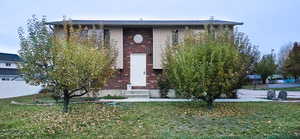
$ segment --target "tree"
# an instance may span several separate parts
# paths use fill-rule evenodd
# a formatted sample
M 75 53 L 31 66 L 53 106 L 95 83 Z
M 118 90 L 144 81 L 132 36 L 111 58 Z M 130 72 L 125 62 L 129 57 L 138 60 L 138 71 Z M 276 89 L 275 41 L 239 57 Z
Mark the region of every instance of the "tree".
M 300 45 L 299 45 L 296 43 L 295 43 L 293 48 L 290 51 L 286 59 L 285 60 L 283 68 L 283 70 L 286 75 L 294 77 L 296 80 L 300 75 Z
M 261 75 L 261 77 L 264 85 L 266 83 L 266 79 L 270 76 L 274 74 L 276 71 L 277 66 L 275 62 L 275 56 L 272 51 L 272 53 L 270 54 L 268 54 L 264 55 L 257 65 L 256 68 L 256 70 L 257 74 Z
M 235 85 L 234 84 L 232 90 L 235 91 L 231 94 L 234 96 L 228 96 L 232 98 L 237 98 L 237 92 L 234 90 L 241 88 L 243 84 L 245 84 L 247 77 L 247 75 L 251 74 L 255 72 L 255 68 L 259 60 L 260 56 L 260 52 L 257 45 L 253 45 L 250 41 L 248 37 L 245 33 L 241 32 L 240 32 L 236 30 L 233 35 L 234 41 L 234 45 L 240 54 L 240 62 L 239 64 L 241 69 L 238 75 L 237 74 L 238 80 Z
M 186 37 L 184 42 L 174 46 L 167 47 L 166 54 L 164 60 L 164 71 L 171 85 L 175 90 L 177 94 L 189 98 L 197 99 L 201 99 L 207 102 L 208 108 L 211 109 L 214 101 L 217 98 L 223 93 L 228 95 L 228 94 L 232 93 L 232 89 L 238 80 L 238 75 L 241 70 L 239 65 L 240 61 L 240 55 L 232 40 L 227 31 L 226 33 L 220 33 L 216 34 L 212 32 L 207 31 L 198 35 L 190 35 Z
M 88 93 L 96 92 L 103 87 L 107 80 L 110 78 L 114 71 L 113 64 L 114 66 L 116 54 L 114 49 L 105 43 L 100 42 L 101 40 L 94 35 L 87 38 L 83 36 L 80 29 L 76 30 L 73 28 L 72 24 L 66 21 L 64 26 L 65 34 L 68 37 L 61 38 L 54 36 L 52 32 L 45 26 L 46 19 L 38 20 L 34 15 L 33 18 L 28 21 L 28 31 L 27 35 L 21 28 L 19 31 L 19 35 L 21 42 L 21 49 L 19 52 L 24 61 L 20 66 L 26 81 L 34 85 L 42 85 L 53 90 L 57 95 L 63 97 L 64 103 L 63 111 L 68 112 L 69 103 L 71 98 L 82 96 Z
M 286 74 L 285 63 L 293 47 L 293 43 L 289 43 L 287 44 L 282 46 L 279 51 L 278 56 L 278 73 L 279 73 L 285 76 L 288 76 L 287 72 Z
M 34 85 L 41 85 L 45 84 L 49 82 L 49 78 L 48 73 L 53 70 L 52 65 L 50 61 L 52 58 L 50 50 L 51 50 L 53 44 L 52 43 L 52 37 L 53 32 L 45 25 L 46 21 L 46 17 L 41 17 L 43 18 L 39 20 L 34 14 L 31 19 L 28 20 L 27 25 L 27 34 L 22 27 L 19 28 L 18 31 L 20 42 L 21 50 L 20 48 L 19 53 L 23 61 L 20 66 L 20 69 L 23 74 L 25 80 L 31 84 Z

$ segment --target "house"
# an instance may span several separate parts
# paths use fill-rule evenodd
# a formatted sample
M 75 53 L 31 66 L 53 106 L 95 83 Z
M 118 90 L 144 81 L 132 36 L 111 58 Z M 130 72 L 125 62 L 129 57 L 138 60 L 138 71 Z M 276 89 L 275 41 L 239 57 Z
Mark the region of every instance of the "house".
M 16 54 L 0 53 L 0 80 L 3 81 L 21 80 L 22 80 L 18 70 L 17 67 L 17 63 L 21 62 L 21 58 L 17 55 Z
M 164 49 L 171 42 L 180 42 L 184 40 L 185 30 L 189 29 L 196 33 L 199 32 L 204 31 L 205 25 L 211 24 L 215 27 L 227 27 L 233 30 L 233 26 L 240 25 L 244 23 L 238 22 L 216 20 L 210 19 L 212 20 L 72 20 L 71 22 L 74 27 L 81 30 L 95 31 L 101 34 L 106 38 L 109 38 L 110 42 L 114 44 L 118 51 L 118 55 L 116 65 L 118 71 L 112 79 L 107 84 L 105 88 L 107 90 L 125 90 L 129 89 L 158 90 L 157 79 L 158 75 L 162 72 L 162 57 Z M 66 35 L 63 30 L 63 21 L 55 21 L 46 23 L 51 26 L 57 36 L 63 37 Z
M 248 78 L 249 83 L 257 85 L 255 84 L 259 84 L 262 83 L 261 79 L 261 75 L 255 74 L 250 74 L 252 75 L 247 75 L 247 80 Z

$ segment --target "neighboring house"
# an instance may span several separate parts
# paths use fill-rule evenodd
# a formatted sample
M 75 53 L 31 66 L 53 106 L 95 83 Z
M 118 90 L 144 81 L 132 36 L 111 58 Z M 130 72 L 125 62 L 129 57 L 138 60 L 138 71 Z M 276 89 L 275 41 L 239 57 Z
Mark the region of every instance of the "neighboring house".
M 251 82 L 250 83 L 254 84 L 258 84 L 262 83 L 261 79 L 261 75 L 253 74 L 251 75 L 247 75 L 247 79 Z
M 22 79 L 17 68 L 17 63 L 21 62 L 21 58 L 17 55 L 16 54 L 0 53 L 0 80 L 3 81 L 21 80 L 23 80 Z
M 168 44 L 168 42 L 174 43 L 183 41 L 186 30 L 191 30 L 196 33 L 204 31 L 205 25 L 211 24 L 215 27 L 227 27 L 233 30 L 234 25 L 241 25 L 244 23 L 218 20 L 72 20 L 71 22 L 74 28 L 89 32 L 94 30 L 95 31 L 105 38 L 110 40 L 118 50 L 118 55 L 116 65 L 118 71 L 112 79 L 106 84 L 106 89 L 113 90 L 125 90 L 130 88 L 135 89 L 158 90 L 157 79 L 158 75 L 162 72 L 162 57 L 164 50 Z M 63 21 L 47 22 L 47 24 L 51 26 L 57 36 L 63 37 L 66 35 L 63 30 Z

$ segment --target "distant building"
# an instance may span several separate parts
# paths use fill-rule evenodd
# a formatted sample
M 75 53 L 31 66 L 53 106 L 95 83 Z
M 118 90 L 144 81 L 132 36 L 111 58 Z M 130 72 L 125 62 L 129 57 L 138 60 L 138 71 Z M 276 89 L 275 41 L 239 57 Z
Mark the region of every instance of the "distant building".
M 16 54 L 0 53 L 0 81 L 5 81 L 20 80 L 24 80 L 21 77 L 21 76 L 18 69 L 17 64 L 18 63 L 22 61 L 20 57 L 17 55 Z
M 253 74 L 251 75 L 247 75 L 247 80 L 248 78 L 249 82 L 253 84 L 257 84 L 262 83 L 261 79 L 261 75 Z

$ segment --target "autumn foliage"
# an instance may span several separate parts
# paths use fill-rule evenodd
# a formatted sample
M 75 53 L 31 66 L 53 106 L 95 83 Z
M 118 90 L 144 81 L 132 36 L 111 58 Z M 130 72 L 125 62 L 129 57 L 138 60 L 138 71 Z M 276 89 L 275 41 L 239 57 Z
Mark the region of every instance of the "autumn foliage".
M 240 65 L 240 54 L 234 45 L 229 31 L 220 32 L 216 33 L 207 31 L 203 33 L 190 35 L 186 37 L 184 42 L 174 46 L 172 46 L 167 49 L 164 64 L 165 71 L 169 81 L 171 85 L 175 90 L 178 95 L 183 96 L 189 98 L 197 99 L 201 99 L 207 102 L 209 108 L 211 108 L 213 101 L 217 98 L 222 94 L 226 94 L 230 95 L 235 86 L 238 81 L 238 76 L 241 70 Z
M 109 45 L 109 43 L 103 43 L 103 40 L 95 33 L 88 36 L 84 28 L 74 28 L 71 22 L 65 21 L 63 29 L 64 33 L 63 37 L 55 35 L 46 25 L 46 19 L 39 20 L 33 16 L 33 19 L 29 20 L 28 27 L 28 34 L 21 29 L 20 29 L 19 34 L 21 42 L 21 49 L 19 52 L 24 61 L 20 66 L 26 81 L 35 85 L 42 85 L 50 89 L 58 96 L 62 97 L 64 101 L 64 112 L 68 112 L 68 106 L 71 98 L 86 95 L 84 94 L 96 92 L 104 86 L 107 81 L 113 74 L 116 54 L 114 48 Z

